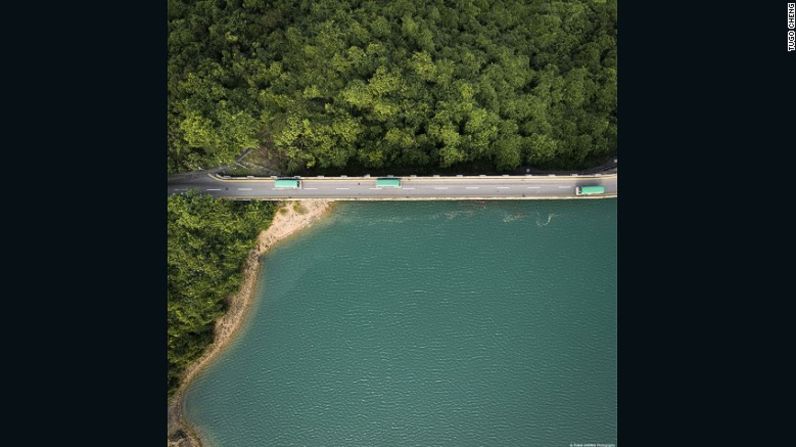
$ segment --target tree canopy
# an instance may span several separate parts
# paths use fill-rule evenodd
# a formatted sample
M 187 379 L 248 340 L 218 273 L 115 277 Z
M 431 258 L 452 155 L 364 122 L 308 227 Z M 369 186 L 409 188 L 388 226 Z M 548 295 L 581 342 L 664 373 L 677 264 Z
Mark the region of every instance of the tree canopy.
M 460 0 L 453 2 L 437 0 L 356 1 L 352 0 L 203 0 L 197 1 L 169 0 L 168 128 L 169 172 L 176 172 L 227 164 L 244 148 L 265 147 L 279 154 L 287 172 L 344 168 L 351 165 L 378 168 L 467 166 L 476 162 L 504 171 L 524 164 L 572 169 L 613 154 L 616 148 L 616 0 Z
M 191 193 L 187 195 L 174 195 L 169 197 L 167 227 L 168 235 L 167 288 L 168 348 L 169 374 L 168 381 L 170 394 L 175 390 L 186 366 L 199 357 L 204 350 L 212 341 L 215 320 L 225 312 L 225 299 L 239 289 L 242 279 L 242 268 L 249 252 L 254 246 L 257 234 L 269 226 L 275 207 L 273 202 L 233 202 Z

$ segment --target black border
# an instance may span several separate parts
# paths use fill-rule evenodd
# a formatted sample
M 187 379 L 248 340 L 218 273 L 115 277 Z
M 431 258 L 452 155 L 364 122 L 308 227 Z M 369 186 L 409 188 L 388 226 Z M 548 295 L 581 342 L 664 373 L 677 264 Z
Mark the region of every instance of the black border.
M 771 415 L 765 398 L 776 397 L 786 369 L 768 369 L 787 358 L 789 288 L 776 292 L 769 281 L 758 280 L 756 269 L 772 256 L 765 248 L 784 246 L 788 212 L 789 157 L 793 151 L 796 55 L 785 50 L 785 2 L 679 4 L 619 1 L 619 157 L 621 170 L 619 216 L 619 445 L 736 445 L 748 440 L 762 446 L 786 413 Z M 165 159 L 166 131 L 166 3 L 112 5 L 107 2 L 34 6 L 27 11 L 8 11 L 9 48 L 4 66 L 9 75 L 6 106 L 13 116 L 6 126 L 17 138 L 6 146 L 6 186 L 11 189 L 6 219 L 13 228 L 10 239 L 20 244 L 19 265 L 8 278 L 21 283 L 20 292 L 7 295 L 10 330 L 8 370 L 20 384 L 8 393 L 18 420 L 33 420 L 34 430 L 23 429 L 28 439 L 108 445 L 162 445 L 166 437 Z M 729 177 L 738 188 L 721 189 Z M 764 213 L 784 204 L 786 212 Z
M 6 261 L 13 260 L 13 270 L 6 270 L 5 319 L 7 356 L 4 370 L 10 375 L 4 401 L 13 418 L 5 420 L 9 437 L 35 444 L 124 445 L 165 445 L 166 439 L 167 392 L 166 331 L 166 2 L 131 4 L 64 2 L 53 4 L 7 5 L 3 29 L 8 50 L 4 53 L 5 95 L 4 191 L 6 195 L 5 222 L 13 226 L 7 232 Z
M 776 395 L 776 390 L 763 391 L 779 373 L 749 354 L 774 348 L 785 340 L 768 336 L 775 313 L 766 299 L 768 283 L 757 276 L 775 256 L 761 251 L 781 244 L 781 220 L 765 211 L 781 209 L 789 180 L 787 155 L 793 148 L 796 54 L 785 51 L 786 2 L 716 2 L 680 4 L 619 1 L 619 113 L 618 122 L 620 173 L 619 225 L 619 445 L 768 445 L 764 439 L 775 436 L 766 412 L 772 407 L 764 401 Z M 767 359 L 781 361 L 782 350 Z

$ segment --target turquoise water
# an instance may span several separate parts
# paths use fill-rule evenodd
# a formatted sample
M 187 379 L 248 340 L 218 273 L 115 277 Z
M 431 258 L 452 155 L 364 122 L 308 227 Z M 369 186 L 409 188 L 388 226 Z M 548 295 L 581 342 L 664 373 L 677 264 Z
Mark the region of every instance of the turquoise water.
M 236 446 L 568 446 L 572 443 L 617 443 L 616 343 L 617 299 L 616 278 L 617 227 L 616 200 L 583 200 L 579 201 L 340 203 L 327 220 L 280 244 L 265 257 L 255 310 L 240 338 L 193 384 L 186 397 L 186 414 L 210 446 Z

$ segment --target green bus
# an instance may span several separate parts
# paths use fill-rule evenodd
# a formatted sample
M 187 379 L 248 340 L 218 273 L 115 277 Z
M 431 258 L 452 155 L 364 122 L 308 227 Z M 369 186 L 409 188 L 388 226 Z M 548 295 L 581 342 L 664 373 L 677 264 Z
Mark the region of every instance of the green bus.
M 377 178 L 376 182 L 376 186 L 379 187 L 400 187 L 400 178 L 389 177 L 387 178 Z
M 300 188 L 300 180 L 295 178 L 280 178 L 275 180 L 273 187 L 281 189 L 283 188 L 288 189 L 296 189 Z
M 588 186 L 576 186 L 576 195 L 588 195 L 601 194 L 605 193 L 605 187 L 598 185 L 592 185 Z

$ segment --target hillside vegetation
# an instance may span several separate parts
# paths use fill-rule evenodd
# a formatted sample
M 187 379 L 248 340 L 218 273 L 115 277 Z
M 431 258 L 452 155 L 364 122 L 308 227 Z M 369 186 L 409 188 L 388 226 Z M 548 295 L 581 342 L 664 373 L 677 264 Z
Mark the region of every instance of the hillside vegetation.
M 578 168 L 616 153 L 616 0 L 543 1 L 479 0 L 442 1 L 264 0 L 169 0 L 168 129 L 168 166 L 171 173 L 228 164 L 243 148 L 267 148 L 284 166 L 285 173 L 306 170 L 339 169 L 354 165 L 375 168 L 411 167 L 490 166 L 499 171 L 530 164 L 539 167 Z
M 242 279 L 242 269 L 248 253 L 255 246 L 257 234 L 268 227 L 276 207 L 274 202 L 239 202 L 214 199 L 206 195 L 187 194 L 169 196 L 168 203 L 167 317 L 168 323 L 168 383 L 170 396 L 174 392 L 187 365 L 196 360 L 213 340 L 214 321 L 225 312 L 225 301 L 228 296 L 239 289 Z

